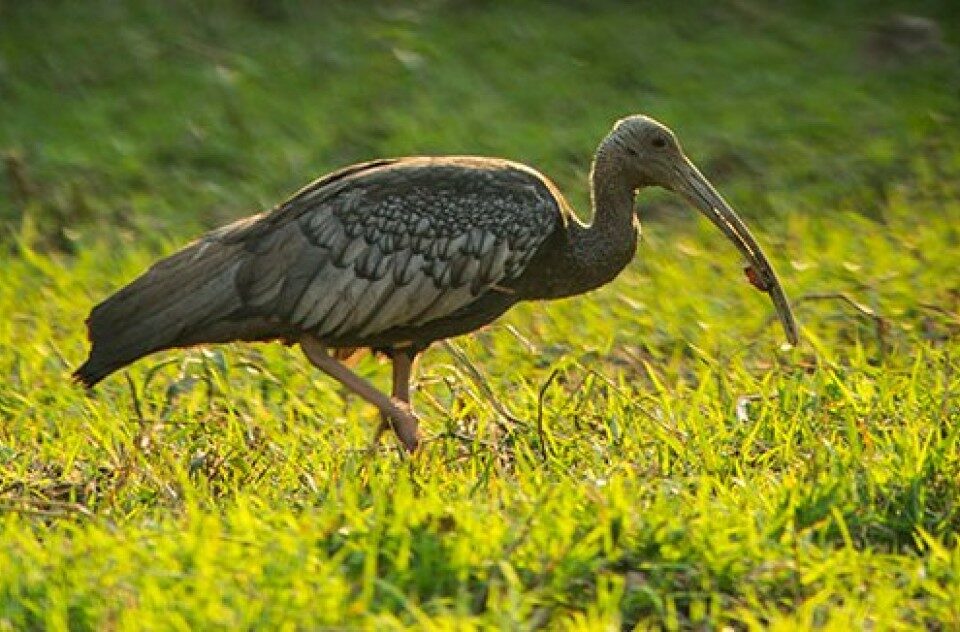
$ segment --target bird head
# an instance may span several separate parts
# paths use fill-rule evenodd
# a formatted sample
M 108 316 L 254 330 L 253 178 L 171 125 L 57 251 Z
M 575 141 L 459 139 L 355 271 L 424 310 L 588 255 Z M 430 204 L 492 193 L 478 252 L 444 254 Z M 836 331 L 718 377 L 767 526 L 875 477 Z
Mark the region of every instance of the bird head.
M 618 121 L 602 144 L 597 156 L 609 165 L 615 165 L 626 185 L 633 191 L 649 186 L 658 186 L 679 194 L 709 219 L 737 247 L 748 262 L 747 274 L 753 284 L 759 289 L 768 293 L 776 309 L 787 338 L 794 346 L 798 341 L 797 327 L 790 307 L 778 278 L 759 245 L 738 215 L 683 152 L 673 131 L 658 121 L 643 115 L 634 115 Z

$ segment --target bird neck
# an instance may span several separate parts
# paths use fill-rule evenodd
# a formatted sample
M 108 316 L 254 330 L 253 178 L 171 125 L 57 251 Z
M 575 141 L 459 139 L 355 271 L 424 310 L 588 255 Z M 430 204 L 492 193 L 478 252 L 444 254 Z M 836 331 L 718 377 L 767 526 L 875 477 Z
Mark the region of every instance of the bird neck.
M 582 243 L 580 255 L 588 263 L 598 269 L 604 268 L 604 255 L 613 255 L 607 267 L 613 267 L 618 273 L 630 261 L 635 253 L 639 231 L 639 224 L 634 211 L 635 187 L 630 185 L 627 175 L 622 171 L 621 162 L 608 158 L 601 148 L 594 161 L 590 175 L 592 217 L 589 224 L 580 228 L 580 239 Z
M 614 279 L 633 258 L 637 246 L 639 226 L 634 213 L 634 191 L 616 161 L 609 159 L 600 146 L 590 174 L 592 216 L 589 223 L 583 223 L 571 212 L 566 226 L 555 234 L 556 242 L 553 247 L 542 249 L 546 256 L 539 266 L 542 271 L 536 285 L 524 292 L 530 298 L 552 299 L 580 294 L 604 285 Z
M 639 225 L 634 212 L 634 192 L 618 163 L 607 159 L 602 151 L 596 156 L 590 176 L 592 216 L 589 225 L 573 221 L 568 228 L 573 264 L 584 271 L 584 291 L 603 285 L 617 276 L 632 259 L 636 251 L 639 231 Z

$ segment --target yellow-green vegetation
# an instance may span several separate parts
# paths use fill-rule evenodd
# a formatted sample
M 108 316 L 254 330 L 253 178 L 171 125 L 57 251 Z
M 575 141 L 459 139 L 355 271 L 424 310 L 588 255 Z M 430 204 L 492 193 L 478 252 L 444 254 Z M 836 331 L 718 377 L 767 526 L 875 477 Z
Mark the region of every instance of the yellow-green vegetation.
M 910 2 L 910 10 L 939 21 L 945 45 L 916 53 L 868 42 L 874 25 L 896 10 L 883 2 L 576 2 L 470 3 L 147 2 L 8 2 L 0 6 L 0 146 L 7 155 L 0 200 L 0 630 L 63 629 L 568 628 L 697 628 L 957 629 L 960 625 L 960 180 L 959 22 L 952 2 Z M 768 302 L 745 281 L 733 248 L 709 225 L 666 194 L 643 194 L 644 233 L 639 257 L 615 283 L 584 298 L 523 306 L 489 328 L 426 353 L 415 398 L 429 442 L 412 460 L 389 441 L 374 457 L 364 453 L 377 414 L 312 369 L 298 352 L 275 345 L 236 345 L 155 355 L 110 378 L 89 396 L 67 378 L 86 353 L 83 319 L 92 305 L 201 230 L 268 206 L 318 174 L 381 154 L 476 153 L 521 159 L 550 174 L 583 210 L 590 153 L 616 117 L 642 110 L 675 127 L 687 150 L 758 232 L 794 300 L 805 338 L 799 349 L 784 349 Z M 357 371 L 386 387 L 387 367 L 367 357 Z

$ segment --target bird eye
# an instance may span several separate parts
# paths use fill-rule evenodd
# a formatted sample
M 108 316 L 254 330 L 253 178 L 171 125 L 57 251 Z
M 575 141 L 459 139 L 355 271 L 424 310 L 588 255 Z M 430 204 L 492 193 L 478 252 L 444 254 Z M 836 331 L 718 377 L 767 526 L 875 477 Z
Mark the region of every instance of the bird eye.
M 631 147 L 627 147 L 626 150 L 630 155 L 634 157 L 638 157 L 639 155 L 637 151 L 633 148 Z
M 664 148 L 667 144 L 666 139 L 662 136 L 655 136 L 651 142 L 652 146 L 656 148 Z

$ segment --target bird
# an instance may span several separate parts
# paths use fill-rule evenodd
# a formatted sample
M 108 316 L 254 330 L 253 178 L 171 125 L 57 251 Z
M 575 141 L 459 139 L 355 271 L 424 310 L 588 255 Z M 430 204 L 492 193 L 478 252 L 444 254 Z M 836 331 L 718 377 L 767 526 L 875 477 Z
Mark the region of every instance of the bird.
M 654 185 L 676 193 L 701 212 L 741 251 L 750 283 L 769 295 L 790 345 L 798 342 L 797 323 L 776 272 L 742 220 L 684 153 L 673 130 L 649 116 L 638 114 L 617 120 L 595 151 L 589 178 L 593 219 L 584 223 L 551 180 L 530 166 L 500 158 L 469 156 L 421 156 L 378 159 L 349 166 L 320 177 L 272 209 L 213 230 L 151 266 L 146 272 L 94 307 L 86 321 L 91 350 L 87 359 L 72 375 L 87 388 L 146 355 L 168 349 L 237 341 L 297 343 L 311 364 L 381 411 L 374 442 L 390 428 L 410 454 L 420 447 L 419 419 L 409 402 L 413 362 L 434 342 L 474 331 L 490 323 L 520 301 L 559 299 L 585 293 L 611 282 L 635 256 L 639 235 L 638 192 Z M 355 373 L 344 361 L 362 350 L 382 354 L 392 362 L 392 388 L 389 396 Z

